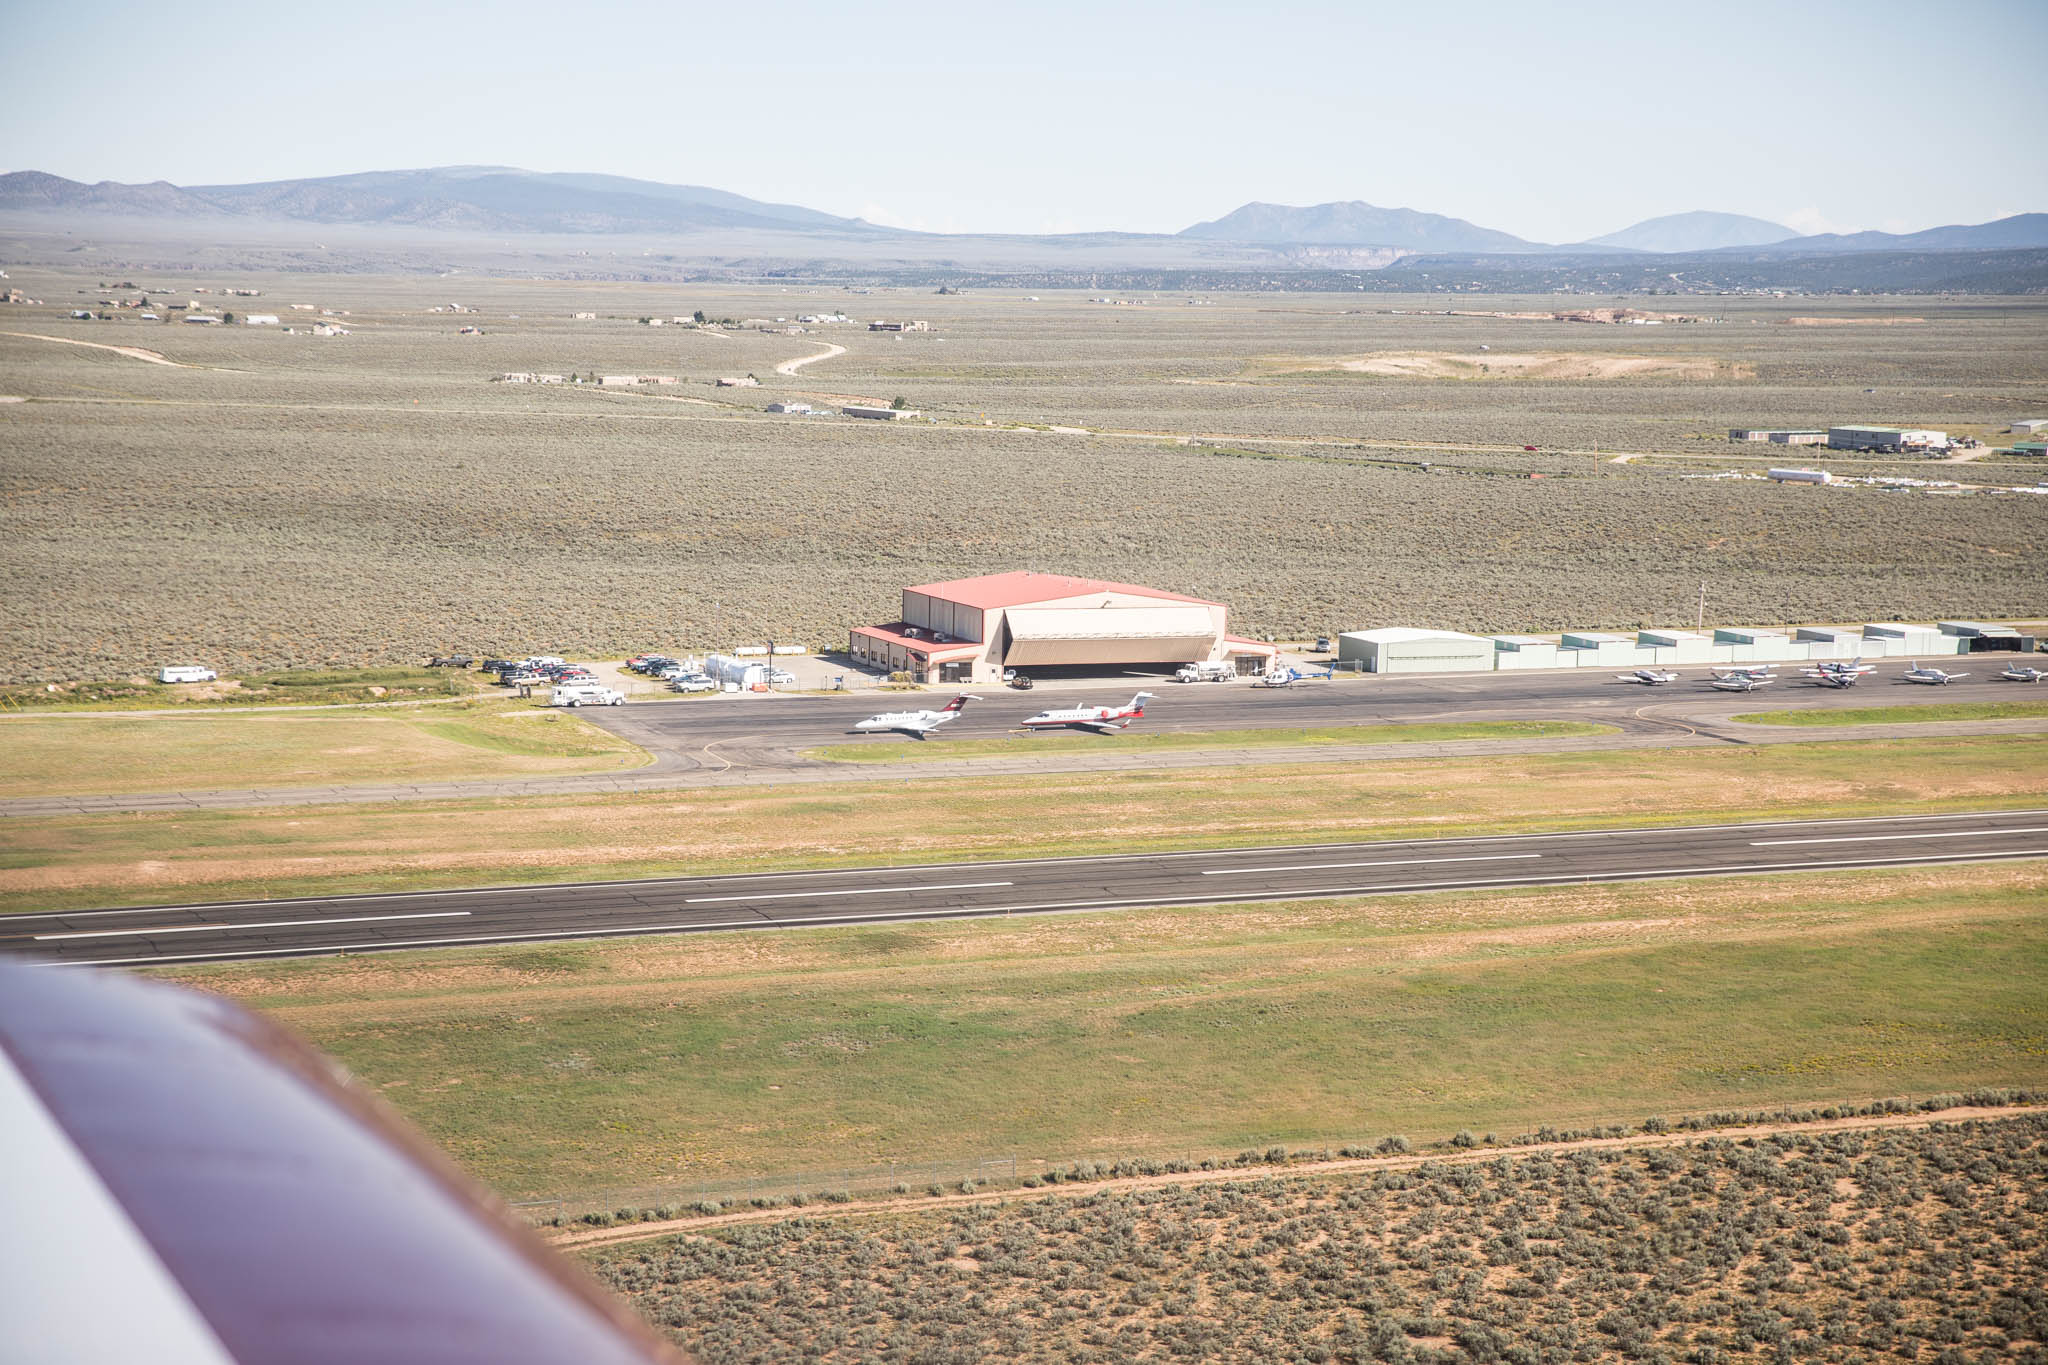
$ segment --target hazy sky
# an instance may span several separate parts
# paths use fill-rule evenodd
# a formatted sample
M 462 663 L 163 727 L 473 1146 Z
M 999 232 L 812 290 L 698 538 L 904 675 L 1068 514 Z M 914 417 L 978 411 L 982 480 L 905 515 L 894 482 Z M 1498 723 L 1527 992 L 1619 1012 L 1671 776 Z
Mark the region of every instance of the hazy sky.
M 1804 230 L 1909 229 L 2048 209 L 2048 124 L 2033 69 L 2048 46 L 2048 0 L 1541 3 L 1501 0 L 1236 4 L 861 2 L 529 4 L 44 3 L 7 5 L 0 103 L 0 169 L 40 169 L 76 179 L 223 183 L 458 163 L 605 172 L 716 188 L 899 225 L 944 231 L 1176 230 L 1254 199 L 1299 205 L 1349 198 L 1450 214 L 1537 240 L 1576 241 L 1655 215 L 1703 207 L 1752 214 Z

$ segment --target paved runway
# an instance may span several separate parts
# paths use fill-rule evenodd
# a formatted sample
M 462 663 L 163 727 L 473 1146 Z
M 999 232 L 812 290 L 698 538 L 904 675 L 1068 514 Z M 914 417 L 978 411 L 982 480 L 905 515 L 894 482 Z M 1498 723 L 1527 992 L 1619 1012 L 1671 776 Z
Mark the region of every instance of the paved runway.
M 892 867 L 26 914 L 0 918 L 0 951 L 82 965 L 141 965 L 607 936 L 740 930 L 1707 875 L 1752 874 L 2048 856 L 2048 809 L 1870 819 L 1808 821 Z
M 633 770 L 582 775 L 226 790 L 0 798 L 0 818 L 324 804 L 583 795 L 787 783 L 870 783 L 951 777 L 1235 766 L 1248 763 L 1327 763 L 1466 755 L 1834 741 L 1912 734 L 2020 733 L 2048 728 L 2040 719 L 1843 728 L 1739 725 L 1729 719 L 1737 714 L 1800 707 L 1833 709 L 2036 698 L 2042 690 L 1995 680 L 2003 661 L 1948 660 L 1973 676 L 1944 688 L 1902 682 L 1906 660 L 1887 660 L 1859 686 L 1844 690 L 1816 688 L 1792 675 L 1759 692 L 1739 694 L 1710 689 L 1704 667 L 1682 669 L 1680 682 L 1653 688 L 1619 681 L 1610 670 L 1354 677 L 1273 689 L 1134 678 L 1121 685 L 1024 693 L 984 687 L 961 719 L 924 741 L 903 734 L 850 734 L 852 724 L 879 711 L 943 707 L 952 691 L 698 698 L 584 709 L 576 713 L 647 749 L 654 762 Z M 1571 720 L 1615 726 L 1619 733 L 1583 737 L 1142 751 L 1121 743 L 1120 735 L 1089 735 L 1086 748 L 1039 754 L 1023 743 L 1015 755 L 905 764 L 832 764 L 802 757 L 810 747 L 854 743 L 881 748 L 923 746 L 940 755 L 951 740 L 1007 736 L 1022 718 L 1048 706 L 1126 702 L 1141 687 L 1158 694 L 1132 732 L 1181 733 L 1393 724 Z

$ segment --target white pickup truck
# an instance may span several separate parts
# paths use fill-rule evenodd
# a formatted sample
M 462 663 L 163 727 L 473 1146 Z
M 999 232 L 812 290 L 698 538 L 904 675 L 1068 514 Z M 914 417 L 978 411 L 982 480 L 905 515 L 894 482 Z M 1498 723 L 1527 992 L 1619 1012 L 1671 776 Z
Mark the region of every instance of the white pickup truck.
M 550 691 L 549 706 L 573 708 L 584 705 L 621 705 L 624 700 L 624 692 L 592 683 L 557 684 Z

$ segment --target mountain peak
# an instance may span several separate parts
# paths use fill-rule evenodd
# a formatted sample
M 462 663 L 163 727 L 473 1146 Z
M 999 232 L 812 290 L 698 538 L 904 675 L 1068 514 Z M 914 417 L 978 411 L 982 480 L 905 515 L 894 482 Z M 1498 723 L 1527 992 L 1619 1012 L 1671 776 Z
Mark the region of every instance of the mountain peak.
M 1587 244 L 1658 253 L 1682 253 L 1736 247 L 1771 245 L 1800 236 L 1795 230 L 1765 220 L 1743 215 L 1700 210 L 1651 218 L 1614 233 L 1590 239 Z
M 1386 209 L 1361 201 L 1343 201 L 1300 207 L 1251 202 L 1217 220 L 1196 224 L 1180 232 L 1180 237 L 1268 245 L 1375 246 L 1449 252 L 1530 252 L 1541 248 L 1514 235 L 1480 227 L 1464 220 L 1402 208 Z

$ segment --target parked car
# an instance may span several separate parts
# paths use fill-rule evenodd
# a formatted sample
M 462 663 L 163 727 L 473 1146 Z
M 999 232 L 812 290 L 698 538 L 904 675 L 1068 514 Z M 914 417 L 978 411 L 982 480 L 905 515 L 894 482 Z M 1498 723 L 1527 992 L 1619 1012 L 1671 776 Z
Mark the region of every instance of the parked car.
M 1012 675 L 1008 680 L 1008 685 L 1019 690 L 1030 690 L 1034 684 L 1031 678 L 1021 673 Z
M 687 694 L 718 691 L 719 684 L 711 679 L 701 675 L 678 677 L 670 683 L 670 690 Z
M 767 681 L 774 686 L 794 686 L 798 681 L 795 675 L 785 670 L 779 669 L 771 669 L 767 675 Z

